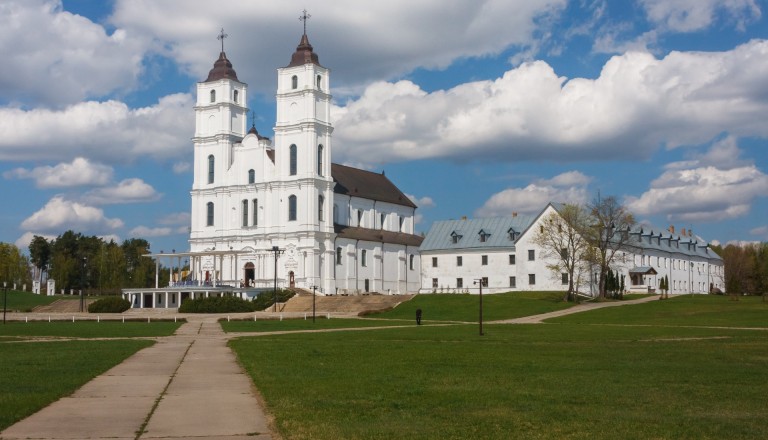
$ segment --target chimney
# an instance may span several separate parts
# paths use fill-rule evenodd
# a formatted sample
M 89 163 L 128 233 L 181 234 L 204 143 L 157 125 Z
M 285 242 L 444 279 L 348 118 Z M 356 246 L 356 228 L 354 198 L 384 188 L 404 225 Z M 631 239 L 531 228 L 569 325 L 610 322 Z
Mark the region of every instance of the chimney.
M 512 212 L 512 217 L 514 217 L 512 218 L 517 217 L 518 213 L 516 212 Z
M 681 228 L 681 236 L 685 237 L 686 235 L 687 237 L 686 230 L 685 228 Z
M 467 216 L 462 216 L 461 219 L 462 220 L 466 221 L 467 220 Z
M 674 225 L 670 225 L 668 229 L 671 234 L 674 234 L 675 233 L 675 229 Z

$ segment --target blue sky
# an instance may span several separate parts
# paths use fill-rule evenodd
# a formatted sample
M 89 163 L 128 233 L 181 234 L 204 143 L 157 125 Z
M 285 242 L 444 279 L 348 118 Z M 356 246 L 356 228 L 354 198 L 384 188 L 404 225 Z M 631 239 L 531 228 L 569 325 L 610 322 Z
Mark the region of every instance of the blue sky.
M 434 220 L 536 213 L 550 201 L 587 203 L 598 193 L 617 196 L 641 221 L 658 227 L 690 228 L 706 241 L 768 241 L 768 47 L 767 2 L 758 0 L 420 0 L 361 1 L 171 0 L 4 0 L 0 7 L 0 181 L 0 240 L 25 248 L 33 234 L 54 237 L 68 229 L 118 240 L 139 236 L 149 240 L 153 251 L 186 250 L 189 220 L 195 83 L 205 78 L 220 50 L 216 36 L 222 27 L 227 31 L 226 51 L 240 79 L 249 85 L 249 101 L 259 133 L 271 136 L 275 110 L 276 68 L 286 65 L 301 36 L 300 11 L 309 9 L 308 35 L 323 65 L 331 69 L 335 162 L 384 172 L 419 205 L 417 231 L 427 231 Z

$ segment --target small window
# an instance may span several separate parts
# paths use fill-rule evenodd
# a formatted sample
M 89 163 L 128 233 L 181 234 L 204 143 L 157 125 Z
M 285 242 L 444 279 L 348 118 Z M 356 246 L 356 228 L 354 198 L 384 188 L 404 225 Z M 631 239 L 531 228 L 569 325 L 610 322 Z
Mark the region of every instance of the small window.
M 433 288 L 437 288 L 438 286 L 438 279 L 436 278 L 432 278 L 432 286 Z
M 399 217 L 399 232 L 405 232 L 404 229 L 404 219 L 403 217 Z
M 481 258 L 481 264 L 485 266 L 486 265 L 488 265 L 488 256 L 486 255 L 482 255 Z
M 560 253 L 560 258 L 563 260 L 567 260 L 568 258 L 568 252 L 567 248 L 561 248 Z
M 318 220 L 320 221 L 324 221 L 324 198 L 321 194 L 318 197 Z
M 535 285 L 536 283 L 536 279 L 535 274 L 530 274 L 528 275 L 529 285 Z
M 457 256 L 457 266 L 459 266 L 459 267 L 463 265 L 463 257 L 461 256 Z
M 208 158 L 208 184 L 210 184 L 214 183 L 215 163 L 215 159 L 213 155 L 209 155 Z
M 255 183 L 255 171 L 252 169 L 251 168 L 248 172 L 248 183 L 251 184 Z
M 289 148 L 289 174 L 293 176 L 297 174 L 297 146 L 293 143 Z
M 410 270 L 414 270 L 414 257 L 415 257 L 412 253 L 409 257 L 409 268 Z
M 213 226 L 214 224 L 214 203 L 212 202 L 208 202 L 207 205 L 207 216 L 206 225 L 209 226 Z
M 438 258 L 436 257 L 432 257 L 432 267 L 438 267 Z
M 561 276 L 561 282 L 563 285 L 567 285 L 568 283 L 569 278 L 568 273 L 562 273 Z
M 528 250 L 528 261 L 535 261 L 535 250 Z
M 516 288 L 516 277 L 514 276 L 510 276 L 509 279 L 509 287 L 514 288 Z
M 295 74 L 293 77 L 292 75 L 292 89 L 297 89 L 298 87 L 298 78 Z
M 362 210 L 358 210 L 357 213 L 357 226 L 359 227 L 363 227 L 363 212 Z
M 341 265 L 342 263 L 342 249 L 341 247 L 337 247 L 336 250 L 336 263 L 337 265 Z
M 489 281 L 488 282 L 488 277 L 482 277 L 481 279 L 481 283 L 483 287 L 488 287 Z
M 337 224 L 339 223 L 338 205 L 336 204 L 334 204 L 333 209 L 333 222 Z
M 322 89 L 321 85 L 322 83 L 322 79 L 321 75 L 317 75 L 316 78 L 316 86 L 318 90 L 320 90 Z
M 243 227 L 247 227 L 249 223 L 248 224 L 249 220 L 248 210 L 249 204 L 248 200 L 242 200 L 242 225 Z
M 258 224 L 258 209 L 257 211 L 258 203 L 258 199 L 253 199 L 252 202 L 253 217 L 253 221 L 252 225 L 255 226 L 259 225 Z
M 459 288 L 463 288 L 463 278 L 457 278 L 456 281 L 456 287 Z
M 508 260 L 509 258 L 509 265 L 515 265 L 516 263 L 516 256 L 514 254 L 510 254 Z
M 318 144 L 317 157 L 317 173 L 319 176 L 323 176 L 323 152 L 324 148 L 322 144 L 320 144 L 319 146 Z
M 233 101 L 236 103 L 238 103 L 239 97 L 239 92 L 238 90 L 234 90 L 233 93 Z
M 367 265 L 367 252 L 366 250 L 362 250 L 361 253 L 361 266 L 366 267 Z
M 288 211 L 288 220 L 291 221 L 295 221 L 297 218 L 297 198 L 295 195 L 291 195 L 288 199 L 289 204 Z
M 380 229 L 384 230 L 386 218 L 386 215 L 383 213 L 381 213 L 380 216 Z
M 211 90 L 210 93 L 210 101 L 211 103 L 215 103 L 216 101 L 216 92 L 215 90 Z

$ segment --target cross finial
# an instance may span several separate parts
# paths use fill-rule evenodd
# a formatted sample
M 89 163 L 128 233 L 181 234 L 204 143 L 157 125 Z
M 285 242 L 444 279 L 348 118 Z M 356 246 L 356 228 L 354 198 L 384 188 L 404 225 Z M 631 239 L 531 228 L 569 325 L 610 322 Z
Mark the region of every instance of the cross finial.
M 306 32 L 307 20 L 312 17 L 310 16 L 312 15 L 308 14 L 306 9 L 305 9 L 301 12 L 303 12 L 302 16 L 299 17 L 299 20 L 303 22 L 304 31 L 304 35 L 306 35 Z
M 217 37 L 217 39 L 221 41 L 221 52 L 224 52 L 224 39 L 228 37 L 228 34 L 225 33 L 223 27 Z
M 252 109 L 251 114 L 251 115 L 252 127 L 256 128 L 255 127 L 255 113 Z

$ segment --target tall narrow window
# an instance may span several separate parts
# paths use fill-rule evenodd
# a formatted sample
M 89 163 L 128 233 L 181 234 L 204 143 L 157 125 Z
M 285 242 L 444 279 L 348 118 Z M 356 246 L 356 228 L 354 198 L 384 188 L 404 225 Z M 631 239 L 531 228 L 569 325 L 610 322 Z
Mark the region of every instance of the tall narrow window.
M 336 263 L 337 265 L 341 265 L 342 263 L 342 249 L 341 247 L 337 247 L 336 250 Z
M 461 256 L 457 256 L 457 266 L 462 266 L 463 264 L 463 257 Z
M 514 254 L 510 254 L 509 257 L 509 264 L 511 265 L 515 265 L 516 263 L 516 256 Z
M 401 232 L 406 232 L 403 229 L 404 223 L 404 219 L 403 217 L 399 217 L 399 227 L 398 231 Z
M 253 220 L 252 225 L 257 227 L 258 223 L 258 199 L 253 199 L 252 202 Z
M 535 250 L 528 250 L 528 260 L 530 261 L 534 261 L 535 259 Z
M 321 194 L 318 197 L 318 221 L 324 221 L 324 198 Z
M 409 268 L 410 270 L 414 270 L 414 259 L 415 257 L 412 253 L 409 257 Z
M 319 146 L 318 144 L 317 155 L 317 174 L 321 176 L 323 176 L 323 151 L 324 147 L 321 143 Z
M 362 227 L 363 225 L 363 212 L 362 210 L 358 210 L 357 213 L 357 225 L 358 227 Z
M 297 175 L 297 146 L 293 143 L 289 148 L 289 175 Z
M 248 200 L 242 200 L 242 226 L 246 228 L 249 224 L 249 219 L 248 210 L 249 204 Z
M 288 220 L 291 221 L 295 221 L 297 217 L 297 199 L 295 195 L 291 195 L 288 199 L 289 203 L 288 214 Z
M 516 277 L 514 276 L 510 276 L 509 279 L 509 287 L 514 288 L 516 287 Z
M 251 184 L 255 183 L 255 171 L 252 169 L 251 168 L 248 172 L 248 183 Z
M 481 258 L 481 265 L 488 265 L 488 256 L 486 255 L 482 255 Z
M 238 90 L 234 90 L 233 93 L 233 101 L 236 103 L 238 103 L 239 96 L 239 92 Z
M 384 213 L 381 213 L 380 216 L 380 229 L 384 230 L 385 226 L 386 216 Z
M 322 83 L 322 79 L 321 75 L 317 75 L 316 80 L 316 86 L 318 90 L 320 90 L 322 89 L 321 85 Z
M 336 225 L 337 224 L 339 223 L 338 212 L 338 205 L 336 204 L 334 204 L 333 209 L 333 221 Z
M 214 183 L 214 181 L 215 159 L 213 155 L 209 155 L 208 158 L 208 184 L 210 184 Z
M 298 87 L 298 78 L 295 74 L 293 77 L 292 75 L 292 89 L 297 89 Z
M 367 267 L 367 252 L 366 250 L 362 250 L 361 253 L 361 266 L 365 267 L 366 265 Z
M 206 225 L 209 226 L 213 226 L 214 224 L 214 203 L 212 202 L 208 202 L 206 206 L 207 206 L 207 216 Z
M 216 92 L 215 90 L 211 90 L 210 93 L 210 102 L 213 103 L 216 101 Z
M 432 267 L 438 267 L 438 258 L 436 257 L 432 257 Z

